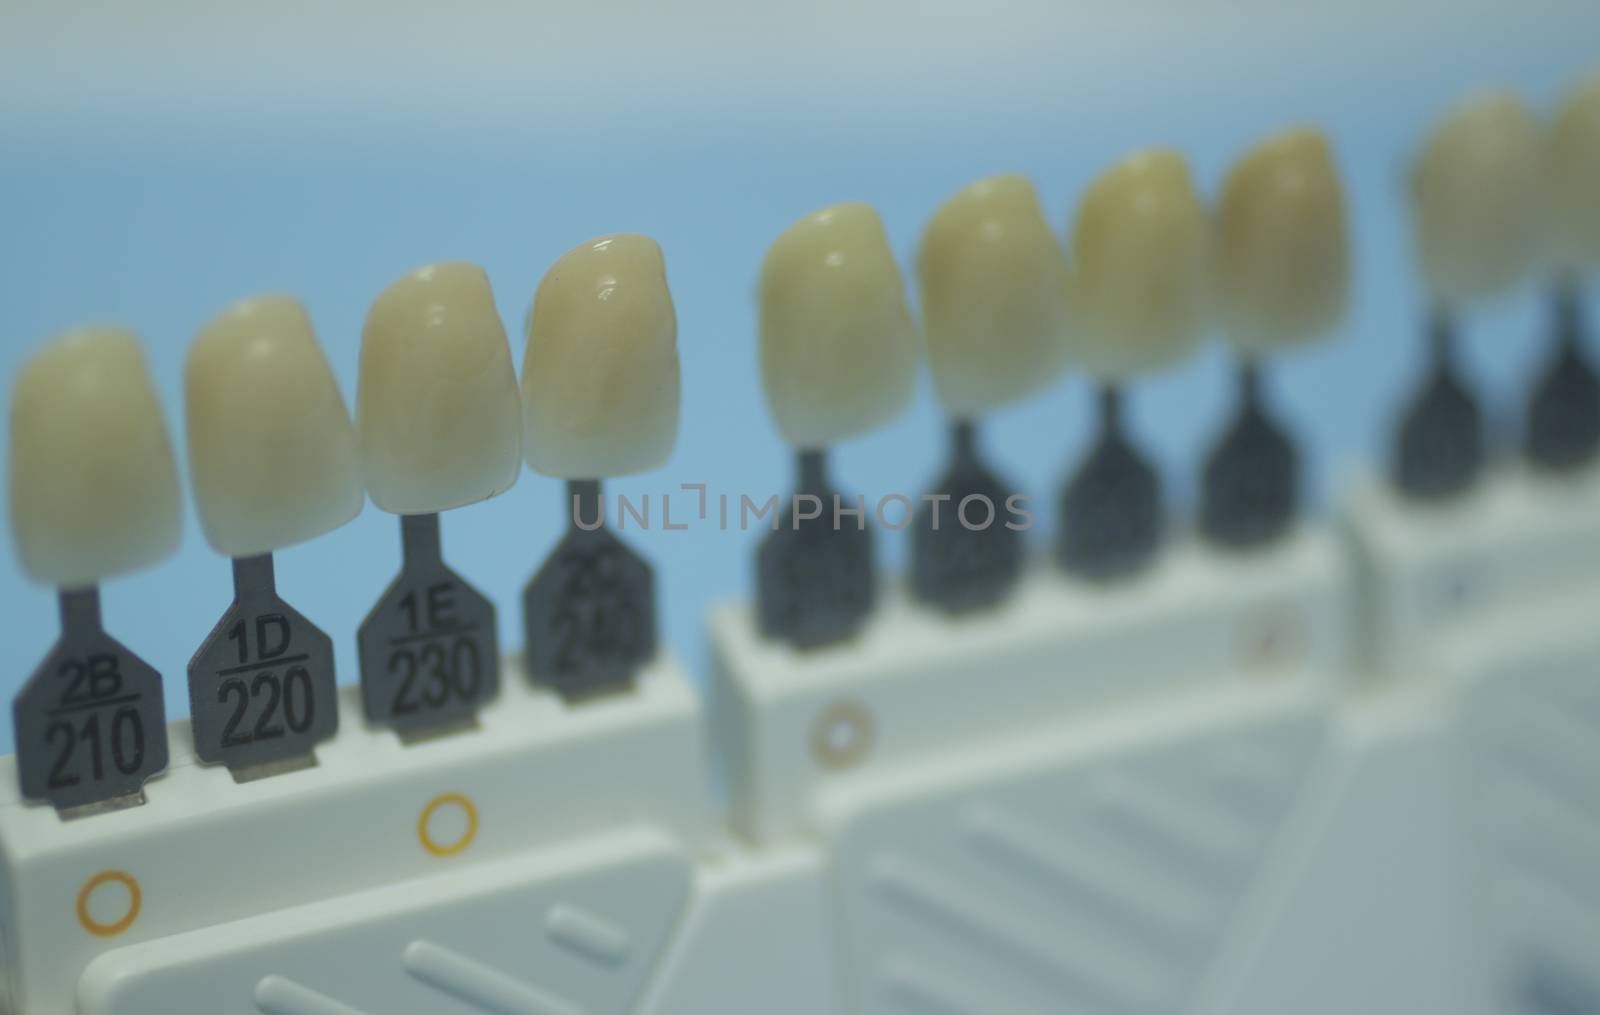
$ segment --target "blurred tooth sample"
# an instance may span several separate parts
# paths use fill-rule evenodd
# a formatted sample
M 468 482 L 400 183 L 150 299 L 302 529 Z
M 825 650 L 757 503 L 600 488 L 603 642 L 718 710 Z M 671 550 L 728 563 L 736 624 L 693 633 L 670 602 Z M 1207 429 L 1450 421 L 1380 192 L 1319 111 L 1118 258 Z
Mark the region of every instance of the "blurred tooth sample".
M 826 473 L 827 447 L 875 428 L 903 412 L 912 396 L 920 342 L 906 303 L 900 274 L 876 211 L 863 203 L 844 203 L 813 213 L 787 228 L 769 248 L 760 275 L 759 335 L 761 371 L 767 403 L 782 437 L 796 450 L 798 479 L 795 492 L 759 548 L 757 562 L 757 610 L 761 634 L 805 649 L 849 639 L 872 610 L 875 590 L 872 536 L 864 503 L 849 504 L 833 490 Z
M 1553 325 L 1548 363 L 1537 380 L 1528 404 L 1524 440 L 1524 454 L 1535 466 L 1555 470 L 1571 470 L 1592 462 L 1600 450 L 1600 380 L 1587 350 L 1586 327 L 1582 312 L 1583 276 L 1600 265 L 1600 76 L 1599 72 L 1580 84 L 1561 107 L 1551 130 L 1547 152 L 1551 200 L 1549 226 L 1554 273 L 1551 296 Z
M 1541 203 L 1544 172 L 1541 129 L 1529 110 L 1513 95 L 1498 92 L 1472 97 L 1449 113 L 1429 135 L 1411 170 L 1410 186 L 1414 209 L 1415 242 L 1432 301 L 1447 312 L 1505 292 L 1524 278 L 1541 250 Z
M 1462 102 L 1433 129 L 1412 166 L 1410 178 L 1415 246 L 1431 304 L 1429 361 L 1420 385 L 1401 418 L 1391 469 L 1392 484 L 1406 497 L 1416 500 L 1444 500 L 1462 493 L 1473 485 L 1482 467 L 1484 441 L 1480 409 L 1460 376 L 1453 351 L 1456 321 L 1473 303 L 1497 296 L 1525 278 L 1539 253 L 1544 136 L 1521 101 L 1506 93 L 1485 93 Z
M 1022 531 L 1010 522 L 1015 488 L 997 477 L 977 450 L 978 417 L 1026 396 L 1053 381 L 1064 363 L 1066 328 L 1063 284 L 1067 270 L 1062 250 L 1052 234 L 1032 185 L 1023 176 L 1007 175 L 979 180 L 956 194 L 934 215 L 924 232 L 918 264 L 927 352 L 938 396 L 950 420 L 952 449 L 944 474 L 918 510 L 914 521 L 911 570 L 914 596 L 952 613 L 981 608 L 1003 600 L 1019 576 L 1022 557 Z
M 1576 273 L 1600 268 L 1600 71 L 1579 84 L 1569 95 L 1557 114 L 1551 132 L 1548 158 L 1553 197 L 1554 227 L 1557 239 L 1556 262 L 1562 269 Z
M 1099 432 L 1092 447 L 1063 490 L 1057 560 L 1070 573 L 1101 580 L 1127 576 L 1146 567 L 1159 546 L 1163 514 L 1160 479 L 1147 458 L 1125 433 L 1121 409 L 1123 388 L 1130 380 L 1175 364 L 1192 354 L 1209 316 L 1210 215 L 1195 190 L 1185 160 L 1176 151 L 1155 150 L 1136 153 L 1113 166 L 1093 184 L 1080 201 L 1072 239 L 1073 269 L 1071 289 L 1079 359 L 1099 382 Z
M 660 247 L 642 234 L 615 234 L 583 243 L 562 256 L 542 278 L 528 320 L 522 380 L 523 455 L 534 472 L 566 480 L 570 519 L 567 532 L 524 589 L 523 606 L 530 678 L 573 699 L 632 688 L 640 669 L 654 658 L 657 642 L 657 617 L 652 568 L 605 527 L 601 480 L 654 469 L 668 461 L 676 441 L 680 391 L 676 317 Z
M 329 637 L 281 599 L 275 589 L 273 552 L 334 530 L 360 513 L 364 498 L 357 437 L 331 371 L 300 302 L 282 295 L 249 299 L 233 305 L 204 327 L 189 348 L 185 371 L 186 427 L 191 478 L 203 531 L 214 550 L 232 559 L 235 598 L 188 665 L 194 744 L 201 762 L 225 764 L 238 781 L 314 764 L 314 745 L 336 733 L 338 723 L 333 650 Z
M 1341 321 L 1348 296 L 1349 268 L 1343 192 L 1329 142 L 1320 130 L 1303 126 L 1274 135 L 1243 156 L 1225 180 L 1214 230 L 1214 260 L 1217 310 L 1238 359 L 1239 411 L 1209 455 L 1202 475 L 1200 533 L 1218 546 L 1239 549 L 1267 545 L 1287 532 L 1296 518 L 1299 489 L 1298 453 L 1289 435 L 1267 409 L 1260 390 L 1264 356 L 1325 334 Z
M 142 785 L 168 765 L 168 746 L 161 675 L 102 629 L 98 584 L 104 579 L 153 565 L 175 552 L 181 531 L 177 472 L 165 423 L 137 339 L 117 328 L 97 327 L 73 331 L 48 344 L 24 365 L 13 388 L 8 479 L 12 536 L 23 569 L 31 580 L 58 588 L 62 635 L 19 692 L 13 711 L 18 775 L 22 797 L 76 813 L 143 802 Z
M 521 403 L 507 339 L 486 274 L 478 266 L 460 261 L 427 265 L 404 276 L 380 294 L 369 311 L 363 331 L 356 425 L 368 491 L 378 508 L 400 515 L 402 567 L 361 625 L 358 635 L 363 709 L 369 723 L 395 728 L 402 736 L 467 723 L 499 690 L 499 653 L 494 605 L 442 561 L 439 512 L 489 499 L 513 486 L 521 467 Z

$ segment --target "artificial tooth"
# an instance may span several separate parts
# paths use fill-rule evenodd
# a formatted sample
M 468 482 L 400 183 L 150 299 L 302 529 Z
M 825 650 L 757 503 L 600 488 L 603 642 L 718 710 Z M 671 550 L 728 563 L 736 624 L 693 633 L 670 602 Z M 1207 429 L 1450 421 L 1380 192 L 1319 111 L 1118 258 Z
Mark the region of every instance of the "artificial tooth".
M 1528 110 L 1512 94 L 1487 92 L 1462 102 L 1433 130 L 1412 167 L 1410 178 L 1416 248 L 1432 304 L 1429 340 L 1431 348 L 1421 382 L 1403 411 L 1394 444 L 1391 479 L 1398 492 L 1415 501 L 1444 501 L 1465 493 L 1481 475 L 1485 454 L 1482 414 L 1475 396 L 1458 371 L 1454 349 L 1457 317 L 1468 303 L 1499 294 L 1521 280 L 1541 254 L 1545 191 L 1544 137 Z
M 660 248 L 653 240 L 638 234 L 614 234 L 582 244 L 562 256 L 541 280 L 527 324 L 527 345 L 521 383 L 524 417 L 524 452 L 528 465 L 541 474 L 570 479 L 594 479 L 638 473 L 664 464 L 675 445 L 679 407 L 679 373 L 676 317 Z
M 34 355 L 23 367 L 13 392 L 9 482 L 12 528 L 22 566 L 32 579 L 59 586 L 61 637 L 24 684 L 12 707 L 17 776 L 23 798 L 48 802 L 64 815 L 84 808 L 142 803 L 144 782 L 167 767 L 168 747 L 161 676 L 101 627 L 100 580 L 154 563 L 176 550 L 180 526 L 177 472 L 163 418 L 137 339 L 119 328 L 95 327 L 69 332 Z M 101 730 L 112 738 L 103 749 Z
M 1600 265 L 1600 74 L 1596 74 L 1575 89 L 1560 109 L 1552 131 L 1549 158 L 1554 206 L 1554 230 L 1558 239 L 1557 256 L 1564 266 L 1574 268 Z
M 760 286 L 760 357 L 763 382 L 770 411 L 783 438 L 796 448 L 821 448 L 871 429 L 902 413 L 912 397 L 919 342 L 905 299 L 901 279 L 879 217 L 868 204 L 848 203 L 827 207 L 793 224 L 772 244 L 762 266 Z
M 374 504 L 386 511 L 406 514 L 437 512 L 492 497 L 512 486 L 521 467 L 521 404 L 506 336 L 486 274 L 475 264 L 448 262 L 421 267 L 388 287 L 373 303 L 364 326 L 357 404 L 357 420 L 366 486 Z
M 1541 253 L 1545 185 L 1544 138 L 1530 111 L 1514 96 L 1503 93 L 1487 93 L 1463 102 L 1435 128 L 1412 169 L 1410 184 L 1414 204 L 1416 243 L 1424 275 L 1437 306 L 1452 309 L 1473 300 L 1497 295 L 1523 279 Z
M 1349 267 L 1342 190 L 1327 139 L 1318 129 L 1301 127 L 1272 136 L 1241 158 L 1225 180 L 1215 231 L 1215 279 L 1218 311 L 1237 353 L 1238 403 L 1234 418 L 1208 454 L 1203 466 L 1198 529 L 1213 544 L 1235 552 L 1270 544 L 1289 532 L 1298 516 L 1300 473 L 1297 443 L 1271 410 L 1262 391 L 1263 353 L 1311 339 L 1332 328 L 1343 315 L 1347 297 Z
M 980 415 L 1030 393 L 1055 379 L 1066 353 L 1065 256 L 1046 221 L 1032 185 L 1020 175 L 986 177 L 960 191 L 937 211 L 925 229 L 918 263 L 927 351 L 938 395 L 950 420 L 951 449 L 944 472 L 915 515 L 910 570 L 912 595 L 952 614 L 991 606 L 1007 596 L 1021 572 L 1021 532 L 1000 523 L 970 529 L 947 517 L 941 526 L 934 505 L 972 503 L 1008 505 L 1014 489 L 998 477 L 980 452 L 977 436 Z
M 1080 201 L 1073 237 L 1073 309 L 1080 336 L 1077 356 L 1089 371 L 1107 379 L 1167 366 L 1191 352 L 1208 318 L 1209 215 L 1196 193 L 1185 161 L 1177 152 L 1158 150 L 1138 153 L 1117 164 L 1095 182 Z
M 412 271 L 380 294 L 369 312 L 363 334 L 357 417 L 367 488 L 378 507 L 400 515 L 402 566 L 361 625 L 357 637 L 363 707 L 368 722 L 409 735 L 466 722 L 498 692 L 499 654 L 496 613 L 492 602 L 443 562 L 439 512 L 492 497 L 512 486 L 521 468 L 521 401 L 505 332 L 484 270 L 465 262 L 444 262 Z M 451 660 L 452 680 L 432 693 L 418 694 L 410 677 L 418 659 L 434 654 Z
M 582 244 L 559 259 L 541 281 L 527 324 L 528 342 L 522 377 L 525 456 L 533 470 L 568 480 L 569 530 L 523 590 L 527 669 L 536 682 L 550 685 L 569 699 L 629 688 L 655 654 L 658 639 L 652 568 L 605 526 L 600 479 L 648 470 L 664 463 L 674 448 L 680 398 L 676 319 L 661 251 L 656 242 L 638 234 L 616 234 Z
M 1574 90 L 1556 116 L 1547 153 L 1551 197 L 1550 258 L 1552 262 L 1552 352 L 1529 394 L 1523 430 L 1523 447 L 1526 458 L 1538 468 L 1564 473 L 1587 468 L 1600 456 L 1600 373 L 1593 361 L 1584 310 L 1584 270 L 1600 267 L 1600 77 L 1598 73 Z
M 234 599 L 188 664 L 194 752 L 202 762 L 226 765 L 234 774 L 278 772 L 314 762 L 314 747 L 338 731 L 335 661 L 331 638 L 278 596 L 272 552 L 322 534 L 355 517 L 364 502 L 357 435 L 303 306 L 288 296 L 266 296 L 237 303 L 206 325 L 190 348 L 185 373 L 187 431 L 192 481 L 204 531 L 213 548 L 232 559 Z M 272 727 L 265 718 L 255 726 L 275 730 L 270 737 L 240 732 L 239 725 L 253 695 L 285 701 L 282 722 Z
M 1347 298 L 1349 268 L 1343 194 L 1329 143 L 1320 130 L 1299 127 L 1270 137 L 1236 164 L 1225 182 L 1217 219 L 1216 273 L 1218 309 L 1231 340 L 1242 351 L 1259 352 L 1308 340 L 1329 330 L 1342 318 Z
M 66 588 L 92 585 L 108 577 L 150 565 L 170 555 L 178 545 L 181 515 L 176 467 L 166 427 L 138 341 L 126 331 L 106 326 L 71 331 L 39 351 L 23 368 L 13 390 L 8 488 L 14 539 L 23 568 L 36 581 Z
M 1195 192 L 1185 160 L 1175 152 L 1151 149 L 1129 156 L 1101 175 L 1080 200 L 1072 241 L 1073 255 L 1072 297 L 1079 358 L 1100 383 L 1097 436 L 1063 491 L 1056 559 L 1067 572 L 1095 580 L 1121 579 L 1145 569 L 1159 547 L 1164 512 L 1159 474 L 1123 426 L 1121 389 L 1134 375 L 1172 364 L 1192 350 L 1207 319 L 1211 237 L 1207 212 Z
M 342 525 L 360 512 L 364 497 L 356 435 L 333 376 L 302 306 L 290 296 L 268 296 L 242 301 L 209 322 L 190 348 L 185 370 L 186 416 L 191 475 L 203 530 L 214 549 L 230 558 L 257 555 L 310 539 Z
M 761 369 L 768 405 L 782 437 L 796 449 L 796 489 L 778 526 L 762 542 L 757 555 L 757 615 L 761 634 L 807 649 L 846 640 L 858 630 L 874 606 L 873 534 L 862 518 L 857 525 L 835 524 L 832 508 L 839 501 L 827 472 L 827 446 L 877 426 L 902 412 L 912 396 L 919 341 L 905 301 L 900 275 L 877 214 L 867 204 L 845 203 L 814 212 L 788 228 L 770 247 L 761 269 L 759 331 Z M 813 514 L 799 507 L 812 499 L 824 508 Z
M 967 418 L 1019 399 L 1053 381 L 1063 364 L 1066 347 L 1065 307 L 1062 289 L 1066 271 L 1065 255 L 1048 225 L 1033 186 L 1021 175 L 984 178 L 962 190 L 939 209 L 925 230 L 918 263 L 927 354 L 940 401 L 951 417 Z

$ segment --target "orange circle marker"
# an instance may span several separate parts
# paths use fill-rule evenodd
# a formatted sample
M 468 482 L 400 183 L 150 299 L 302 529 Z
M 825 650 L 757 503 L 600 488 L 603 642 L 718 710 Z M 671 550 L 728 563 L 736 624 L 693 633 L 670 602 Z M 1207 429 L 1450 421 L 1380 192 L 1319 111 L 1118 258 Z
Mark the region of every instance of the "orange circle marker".
M 452 856 L 465 850 L 474 840 L 478 830 L 478 813 L 471 799 L 462 793 L 450 792 L 439 795 L 426 805 L 419 816 L 417 829 L 419 841 L 428 853 L 437 857 Z M 459 839 L 450 843 L 440 843 L 433 838 L 429 827 L 431 819 L 436 811 L 446 805 L 455 805 L 462 809 L 466 817 L 466 827 Z
M 106 870 L 95 875 L 86 882 L 78 894 L 76 904 L 76 915 L 83 928 L 95 936 L 104 937 L 116 936 L 129 928 L 138 917 L 142 904 L 142 892 L 136 879 L 126 872 L 119 870 Z M 123 884 L 129 893 L 128 911 L 118 920 L 108 923 L 94 919 L 89 910 L 89 900 L 94 891 L 102 885 L 113 882 Z

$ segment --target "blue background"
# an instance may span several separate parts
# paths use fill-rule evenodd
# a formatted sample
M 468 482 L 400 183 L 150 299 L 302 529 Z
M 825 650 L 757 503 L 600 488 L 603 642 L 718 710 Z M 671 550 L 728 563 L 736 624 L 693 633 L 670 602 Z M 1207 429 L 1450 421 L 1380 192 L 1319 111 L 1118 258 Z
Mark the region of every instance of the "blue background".
M 494 11 L 469 28 L 353 18 L 323 33 L 292 8 L 270 24 L 203 24 L 187 4 L 125 24 L 109 6 L 75 19 L 69 5 L 1 10 L 0 192 L 0 372 L 9 378 L 37 345 L 69 325 L 119 321 L 142 334 L 181 456 L 181 363 L 189 338 L 214 313 L 244 295 L 287 290 L 305 301 L 352 407 L 361 322 L 371 298 L 402 272 L 432 260 L 467 258 L 487 267 L 521 365 L 520 323 L 542 272 L 567 248 L 606 231 L 644 231 L 663 244 L 679 318 L 684 402 L 677 454 L 664 470 L 608 485 L 633 497 L 674 493 L 675 521 L 695 506 L 680 482 L 761 500 L 788 487 L 791 463 L 766 416 L 756 372 L 754 279 L 766 245 L 794 218 L 840 199 L 875 203 L 907 267 L 924 221 L 949 194 L 979 176 L 1014 170 L 1030 175 L 1063 234 L 1078 193 L 1110 161 L 1153 144 L 1183 150 L 1208 195 L 1245 145 L 1290 122 L 1313 121 L 1332 135 L 1350 195 L 1354 266 L 1351 312 L 1337 334 L 1272 364 L 1271 396 L 1304 440 L 1314 510 L 1326 510 L 1342 476 L 1383 455 L 1394 411 L 1419 361 L 1421 302 L 1410 253 L 1402 172 L 1428 122 L 1472 87 L 1506 83 L 1542 111 L 1600 58 L 1600 8 L 1593 4 L 1391 6 L 1300 14 L 1243 1 L 1175 10 L 1137 3 L 1116 17 L 1083 5 L 1002 5 L 984 20 L 842 10 L 799 20 L 710 14 L 565 25 L 555 13 Z M 185 664 L 231 596 L 227 563 L 208 549 L 187 506 L 183 547 L 173 559 L 104 587 L 107 626 L 167 675 L 169 713 L 187 715 Z M 280 591 L 335 637 L 342 682 L 356 679 L 354 629 L 397 566 L 398 524 L 370 504 L 351 525 L 278 555 Z M 502 606 L 501 635 L 508 650 L 521 641 L 517 593 L 560 531 L 560 486 L 528 472 L 506 496 L 445 516 L 446 558 Z M 702 617 L 713 602 L 749 595 L 755 534 L 695 522 L 688 531 L 634 533 L 633 544 L 656 562 L 666 642 L 698 672 L 705 666 Z M 1190 515 L 1196 465 L 1229 410 L 1226 352 L 1214 341 L 1193 362 L 1138 386 L 1131 402 L 1138 434 L 1164 468 L 1179 525 Z M 1038 543 L 1049 539 L 1054 493 L 1089 432 L 1088 384 L 1072 374 L 1040 396 L 993 416 L 983 435 L 994 458 L 1036 498 Z M 1534 284 L 1472 316 L 1465 332 L 1467 362 L 1505 436 L 1540 353 L 1545 308 Z M 945 442 L 927 378 L 907 416 L 837 450 L 834 475 L 850 490 L 916 495 L 936 474 Z M 0 695 L 11 696 L 55 638 L 55 596 L 26 582 L 12 554 L 0 550 Z M 885 566 L 899 566 L 903 536 L 880 541 Z

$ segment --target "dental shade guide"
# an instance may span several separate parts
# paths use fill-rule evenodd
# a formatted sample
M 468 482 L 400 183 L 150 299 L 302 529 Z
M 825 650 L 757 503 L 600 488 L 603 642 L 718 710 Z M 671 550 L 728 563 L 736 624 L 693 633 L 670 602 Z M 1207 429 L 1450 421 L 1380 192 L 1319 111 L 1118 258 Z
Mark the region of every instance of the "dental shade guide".
M 298 617 L 272 591 L 273 552 L 347 521 L 367 493 L 401 528 L 402 573 L 356 636 L 362 680 L 336 694 L 362 714 L 304 754 L 203 764 L 204 718 L 141 728 L 171 748 L 162 778 L 89 804 L 26 795 L 35 754 L 0 759 L 0 1014 L 161 1015 L 191 1010 L 298 1015 L 479 1011 L 604 1015 L 1057 1014 L 1063 1011 L 1299 1015 L 1600 1011 L 1600 878 L 1586 851 L 1600 822 L 1595 603 L 1600 595 L 1600 477 L 1580 464 L 1483 469 L 1468 495 L 1433 503 L 1406 495 L 1384 475 L 1352 485 L 1333 520 L 1298 513 L 1294 456 L 1265 370 L 1285 346 L 1331 330 L 1347 298 L 1343 209 L 1325 140 L 1301 130 L 1275 138 L 1237 168 L 1210 223 L 1176 154 L 1145 151 L 1086 194 L 1065 259 L 1026 180 L 991 176 L 959 192 L 929 222 L 917 257 L 924 335 L 913 325 L 882 224 L 865 205 L 830 207 L 779 237 L 762 269 L 760 343 L 766 401 L 798 475 L 757 554 L 757 595 L 710 612 L 708 672 L 691 677 L 657 635 L 656 575 L 605 523 L 604 481 L 657 468 L 673 453 L 679 403 L 677 319 L 656 244 L 626 233 L 580 244 L 545 275 L 529 317 L 520 393 L 484 272 L 456 261 L 414 270 L 378 296 L 364 327 L 354 427 L 300 307 L 284 297 L 246 302 L 204 329 L 186 370 L 191 469 L 207 541 L 234 561 L 242 635 L 275 651 Z M 1238 413 L 1254 436 L 1228 484 L 1203 480 L 1200 532 L 1163 531 L 1159 476 L 1151 473 L 1154 537 L 1095 541 L 1081 511 L 1062 514 L 1085 554 L 1064 570 L 1042 538 L 1009 530 L 980 545 L 945 501 L 938 541 L 925 515 L 904 536 L 871 530 L 828 475 L 833 448 L 904 410 L 920 349 L 928 354 L 947 451 L 933 493 L 989 496 L 1002 529 L 1015 488 L 981 454 L 989 420 L 1068 367 L 1089 375 L 1105 425 L 1093 446 L 1129 440 L 1121 409 L 1135 380 L 1191 352 L 1214 286 L 1237 366 Z M 68 342 L 45 384 L 27 367 L 13 397 L 11 496 L 18 553 L 30 577 L 59 588 L 69 633 L 96 621 L 95 581 L 161 559 L 176 541 L 178 484 L 153 391 L 131 338 L 89 355 Z M 525 592 L 525 645 L 455 694 L 472 652 L 495 653 L 492 602 L 474 600 L 439 552 L 442 518 L 506 490 L 526 463 L 565 531 Z M 296 675 L 292 702 L 249 699 L 236 731 L 269 730 L 309 702 Z M 289 673 L 320 633 L 296 628 L 293 646 L 223 678 Z M 418 652 L 413 694 L 452 688 L 438 708 L 395 709 L 410 665 L 397 650 Z M 905 539 L 905 580 L 874 573 L 872 550 Z

